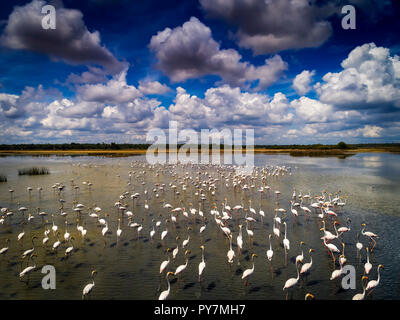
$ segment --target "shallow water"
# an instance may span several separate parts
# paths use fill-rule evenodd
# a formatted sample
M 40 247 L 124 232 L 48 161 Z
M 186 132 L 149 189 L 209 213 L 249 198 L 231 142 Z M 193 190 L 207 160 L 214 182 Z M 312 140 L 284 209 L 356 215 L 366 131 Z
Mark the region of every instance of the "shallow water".
M 200 218 L 190 220 L 189 264 L 179 282 L 172 275 L 170 299 L 284 299 L 283 285 L 288 278 L 296 277 L 295 257 L 301 253 L 300 240 L 305 242 L 304 252 L 305 262 L 309 261 L 308 248 L 314 248 L 312 273 L 291 292 L 292 299 L 304 299 L 305 293 L 310 292 L 320 299 L 348 299 L 362 291 L 360 280 L 367 254 L 363 249 L 361 261 L 357 256 L 356 237 L 363 222 L 367 223 L 367 229 L 379 235 L 376 247 L 370 258 L 373 267 L 369 277 L 376 280 L 378 264 L 384 264 L 380 283 L 369 299 L 400 299 L 400 236 L 398 230 L 400 226 L 399 198 L 400 190 L 400 155 L 385 153 L 365 153 L 342 159 L 334 157 L 318 158 L 263 154 L 256 154 L 255 161 L 256 166 L 273 165 L 285 165 L 292 168 L 292 174 L 268 180 L 267 184 L 271 186 L 271 194 L 261 198 L 256 188 L 245 193 L 235 192 L 220 182 L 214 201 L 205 201 L 202 209 L 207 217 L 207 227 L 203 235 L 199 236 L 199 228 L 204 224 Z M 151 171 L 141 167 L 142 156 L 119 158 L 92 157 L 47 157 L 0 157 L 0 172 L 8 175 L 8 182 L 0 184 L 0 206 L 9 208 L 15 213 L 0 226 L 0 248 L 6 245 L 5 239 L 10 239 L 8 252 L 0 257 L 0 299 L 81 299 L 83 287 L 91 281 L 90 272 L 95 268 L 98 273 L 95 279 L 96 284 L 91 299 L 157 299 L 161 291 L 167 288 L 165 277 L 159 277 L 159 264 L 167 258 L 165 248 L 176 248 L 175 236 L 179 236 L 180 249 L 176 260 L 170 263 L 169 270 L 174 271 L 177 266 L 185 262 L 181 243 L 188 235 L 183 216 L 175 229 L 171 224 L 163 247 L 159 236 L 166 227 L 164 218 L 168 212 L 162 207 L 164 199 L 174 207 L 186 206 L 187 210 L 191 202 L 197 210 L 199 200 L 192 185 L 177 198 L 167 185 L 175 180 L 167 171 L 157 176 Z M 357 290 L 342 290 L 339 280 L 329 281 L 333 266 L 332 261 L 322 244 L 319 220 L 314 213 L 307 221 L 302 211 L 295 224 L 291 215 L 289 201 L 294 188 L 303 193 L 320 194 L 323 189 L 333 193 L 341 189 L 341 194 L 348 196 L 346 206 L 340 211 L 339 220 L 344 227 L 347 217 L 351 218 L 351 231 L 343 235 L 347 264 L 353 265 L 357 272 Z M 225 197 L 230 206 L 243 203 L 247 206 L 249 198 L 257 212 L 262 208 L 266 214 L 265 221 L 254 223 L 254 242 L 251 244 L 243 227 L 244 251 L 231 268 L 227 263 L 226 254 L 229 248 L 229 243 L 217 226 L 209 212 L 215 201 L 219 210 Z M 59 227 L 61 240 L 65 231 L 64 217 L 60 216 L 58 196 L 51 187 L 58 181 L 67 186 L 60 196 L 65 200 L 64 209 L 67 213 L 68 230 L 74 238 L 75 251 L 66 259 L 63 252 L 70 244 L 63 243 L 57 252 L 42 246 L 43 232 L 55 223 Z M 271 266 L 266 259 L 266 251 L 269 247 L 268 236 L 272 231 L 275 202 L 274 190 L 281 190 L 280 206 L 287 210 L 288 237 L 291 243 L 286 267 L 282 239 L 272 241 L 274 255 Z M 136 230 L 127 226 L 128 220 L 125 216 L 121 221 L 122 236 L 117 244 L 118 209 L 113 205 L 125 191 L 142 193 L 134 205 L 130 198 L 123 200 L 134 214 L 134 221 L 144 225 L 138 240 Z M 20 281 L 21 252 L 32 247 L 31 239 L 36 236 L 35 246 L 37 269 L 29 276 L 29 282 Z M 41 286 L 41 266 L 49 264 L 56 267 L 56 290 L 44 290 Z M 88 217 L 88 207 L 102 207 L 102 215 L 109 223 L 110 233 L 103 239 L 100 226 L 95 219 Z M 18 169 L 31 166 L 47 166 L 52 174 L 43 176 L 18 176 Z M 254 274 L 245 288 L 241 277 L 243 270 L 252 267 L 250 255 L 256 253 Z M 204 242 L 206 267 L 202 283 L 198 282 L 198 265 L 201 260 L 200 244 Z M 152 192 L 155 182 L 166 183 L 167 189 L 158 199 Z M 153 225 L 152 219 L 164 221 L 152 242 L 148 234 Z M 238 231 L 237 223 L 233 220 L 228 223 L 233 233 L 233 247 L 237 256 L 236 238 Z M 86 205 L 80 217 L 72 210 L 73 201 Z M 77 231 L 77 220 L 89 231 L 84 241 Z M 144 209 L 144 189 L 149 191 L 149 212 Z M 37 208 L 50 214 L 43 219 L 37 215 Z M 130 185 L 127 185 L 129 171 L 136 171 Z M 22 230 L 26 232 L 22 242 L 17 242 L 17 236 Z M 23 216 L 17 209 L 22 206 L 29 208 Z M 71 187 L 71 179 L 80 187 L 76 190 Z M 35 218 L 27 223 L 28 213 L 34 214 Z M 51 233 L 50 246 L 58 239 Z M 364 247 L 368 244 L 368 238 L 361 236 Z M 90 181 L 93 185 L 89 188 L 83 181 Z M 27 190 L 28 186 L 33 188 L 30 196 Z M 327 229 L 333 232 L 332 226 L 328 224 Z M 39 197 L 38 186 L 43 188 Z M 144 169 L 146 174 L 137 174 Z M 28 264 L 25 258 L 23 269 Z M 9 189 L 15 190 L 11 196 Z M 218 173 L 210 171 L 211 176 Z

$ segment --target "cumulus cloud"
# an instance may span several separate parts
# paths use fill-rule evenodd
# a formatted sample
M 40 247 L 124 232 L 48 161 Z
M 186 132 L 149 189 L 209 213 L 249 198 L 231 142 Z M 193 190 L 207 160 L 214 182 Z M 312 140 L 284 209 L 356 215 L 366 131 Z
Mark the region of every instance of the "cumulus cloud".
M 16 119 L 30 115 L 37 115 L 43 113 L 48 101 L 57 98 L 62 94 L 56 89 L 44 89 L 42 85 L 39 85 L 37 88 L 26 86 L 20 95 L 8 94 L 4 93 L 0 95 L 0 113 L 7 118 L 12 118 Z
M 19 97 L 18 95 L 0 93 L 0 110 L 5 116 L 10 118 L 14 117 L 18 115 L 18 111 L 16 107 L 15 106 Z
M 195 128 L 222 128 L 226 126 L 253 127 L 260 127 L 269 124 L 278 124 L 289 123 L 293 120 L 294 116 L 288 109 L 289 105 L 286 96 L 281 93 L 276 93 L 272 99 L 263 94 L 244 92 L 237 87 L 233 88 L 227 85 L 221 87 L 211 88 L 206 91 L 203 99 L 193 95 L 188 94 L 185 89 L 178 87 L 175 103 L 169 107 L 170 118 L 178 121 L 186 127 Z
M 105 84 L 100 83 L 96 84 L 88 84 L 80 86 L 77 89 L 78 94 L 80 99 L 87 101 L 106 103 L 123 103 L 128 102 L 143 95 L 135 86 L 127 84 L 126 77 L 128 68 L 116 75 Z
M 151 95 L 158 94 L 162 95 L 172 90 L 168 87 L 168 86 L 157 81 L 139 81 L 139 86 L 138 88 L 140 92 L 141 92 L 145 95 Z
M 353 110 L 345 111 L 337 110 L 331 105 L 323 103 L 317 100 L 302 96 L 301 98 L 293 100 L 290 104 L 296 111 L 296 115 L 303 121 L 307 123 L 318 122 L 331 122 L 340 120 L 344 120 L 348 123 L 352 121 L 361 121 L 362 119 L 361 115 L 359 111 Z
M 295 49 L 311 47 L 318 47 L 328 39 L 332 32 L 332 27 L 328 18 L 334 14 L 340 12 L 338 5 L 339 1 L 328 1 L 321 3 L 315 0 L 282 0 L 278 1 L 260 0 L 249 0 L 245 1 L 237 0 L 200 0 L 202 8 L 212 17 L 221 18 L 229 23 L 238 27 L 236 35 L 239 45 L 243 47 L 252 49 L 255 54 L 264 54 L 273 53 L 288 49 Z
M 373 138 L 380 137 L 381 133 L 383 129 L 382 127 L 376 126 L 366 125 L 365 127 L 361 129 L 362 133 L 364 137 L 371 137 Z
M 40 0 L 34 0 L 23 6 L 16 6 L 9 17 L 0 41 L 2 45 L 11 49 L 22 50 L 28 50 L 42 53 L 47 55 L 56 60 L 61 60 L 70 64 L 95 64 L 104 67 L 108 72 L 113 74 L 121 71 L 124 67 L 105 46 L 101 45 L 100 33 L 98 31 L 90 32 L 84 24 L 82 11 L 60 7 L 56 9 L 56 29 L 43 29 L 41 22 L 44 15 L 41 14 L 41 9 L 47 2 Z
M 60 101 L 56 100 L 49 104 L 46 108 L 47 113 L 45 117 L 40 122 L 44 128 L 60 130 L 69 130 L 73 129 L 78 130 L 89 130 L 95 128 L 91 125 L 96 121 L 87 117 L 83 117 L 73 118 L 68 117 L 68 111 L 66 114 L 65 111 L 72 106 L 73 106 L 73 102 L 67 99 L 63 99 Z
M 312 88 L 310 85 L 312 78 L 315 74 L 315 70 L 311 71 L 307 70 L 305 70 L 298 74 L 293 81 L 293 87 L 299 95 L 303 95 L 309 92 Z
M 155 53 L 158 60 L 157 66 L 161 70 L 174 82 L 180 82 L 188 79 L 200 77 L 206 75 L 218 75 L 225 82 L 235 86 L 240 85 L 245 85 L 258 80 L 258 89 L 264 89 L 279 79 L 285 69 L 287 69 L 287 64 L 278 55 L 266 60 L 264 65 L 260 66 L 254 66 L 246 62 L 242 62 L 242 57 L 235 49 L 221 49 L 219 44 L 213 38 L 210 29 L 196 18 L 192 17 L 181 26 L 173 29 L 167 28 L 159 32 L 151 38 L 149 48 Z
M 373 43 L 369 43 L 357 47 L 351 51 L 347 58 L 341 64 L 343 70 L 336 73 L 327 73 L 323 78 L 323 83 L 317 83 L 315 87 L 322 102 L 331 104 L 341 108 L 375 109 L 376 110 L 400 108 L 400 65 L 399 56 L 395 55 L 391 56 L 388 48 L 378 47 Z
M 127 82 L 127 68 L 103 83 L 76 85 L 76 96 L 67 99 L 59 92 L 43 88 L 40 84 L 37 88 L 27 87 L 19 94 L 0 93 L 0 140 L 4 142 L 16 141 L 20 142 L 59 141 L 113 141 L 145 141 L 146 133 L 153 128 L 167 128 L 170 120 L 178 121 L 180 128 L 211 129 L 255 128 L 256 143 L 301 143 L 320 142 L 337 143 L 337 139 L 359 141 L 368 141 L 385 137 L 398 137 L 400 133 L 400 123 L 396 122 L 400 109 L 395 105 L 397 92 L 389 93 L 398 86 L 399 72 L 398 56 L 390 56 L 389 50 L 368 44 L 354 49 L 342 63 L 343 70 L 337 73 L 338 78 L 349 70 L 360 75 L 352 85 L 361 97 L 358 102 L 344 107 L 340 98 L 347 99 L 344 93 L 338 95 L 336 101 L 324 100 L 332 86 L 332 74 L 324 77 L 322 82 L 315 86 L 317 92 L 321 96 L 313 98 L 302 96 L 296 99 L 289 99 L 283 92 L 277 92 L 271 95 L 247 90 L 241 87 L 222 84 L 209 88 L 200 96 L 195 95 L 180 86 L 176 89 L 175 99 L 170 106 L 165 108 L 158 99 L 150 99 L 147 95 L 160 93 L 168 87 L 156 81 L 140 81 L 138 88 Z M 376 102 L 380 99 L 368 100 L 373 94 L 382 90 L 387 93 L 386 109 Z M 307 87 L 307 81 L 300 82 L 297 89 Z M 313 72 L 309 71 L 308 78 L 312 77 Z M 392 106 L 389 113 L 387 105 Z M 359 82 L 364 86 L 358 87 Z
M 106 81 L 107 79 L 105 71 L 103 69 L 94 67 L 89 67 L 89 71 L 85 71 L 80 74 L 80 75 L 73 73 L 71 73 L 68 77 L 66 82 L 68 83 L 77 84 L 90 84 L 102 82 Z

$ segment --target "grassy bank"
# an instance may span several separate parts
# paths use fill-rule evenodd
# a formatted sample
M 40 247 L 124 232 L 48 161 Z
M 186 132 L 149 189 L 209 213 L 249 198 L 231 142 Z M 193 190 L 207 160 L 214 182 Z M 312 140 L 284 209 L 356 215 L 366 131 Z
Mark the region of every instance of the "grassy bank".
M 20 155 L 43 156 L 49 155 L 68 156 L 82 156 L 86 155 L 91 156 L 114 156 L 137 155 L 144 155 L 147 150 L 133 150 L 128 149 L 124 150 L 70 150 L 66 151 L 62 150 L 0 150 L 0 155 L 6 156 L 9 155 Z M 368 152 L 396 152 L 400 153 L 400 150 L 396 150 L 376 148 L 356 149 L 348 149 L 344 150 L 338 149 L 331 149 L 327 150 L 321 149 L 313 150 L 315 149 L 278 149 L 256 148 L 252 150 L 256 153 L 265 153 L 288 154 L 295 156 L 326 156 L 349 155 Z M 167 150 L 165 151 L 168 153 L 171 151 Z
M 109 144 L 80 144 L 72 143 L 70 144 L 35 144 L 5 145 L 0 145 L 0 156 L 13 155 L 21 155 L 44 156 L 48 155 L 73 156 L 91 155 L 102 156 L 117 156 L 140 155 L 145 154 L 150 145 L 146 144 L 117 144 L 113 143 Z M 389 152 L 400 153 L 400 144 L 347 144 L 341 142 L 336 145 L 324 145 L 320 144 L 306 145 L 256 145 L 253 150 L 256 153 L 276 153 L 289 154 L 293 156 L 345 156 L 357 153 L 370 152 Z M 223 151 L 224 147 L 222 144 L 219 150 Z M 201 152 L 201 145 L 197 148 Z M 178 144 L 178 149 L 182 146 Z M 167 148 L 166 152 L 170 152 Z

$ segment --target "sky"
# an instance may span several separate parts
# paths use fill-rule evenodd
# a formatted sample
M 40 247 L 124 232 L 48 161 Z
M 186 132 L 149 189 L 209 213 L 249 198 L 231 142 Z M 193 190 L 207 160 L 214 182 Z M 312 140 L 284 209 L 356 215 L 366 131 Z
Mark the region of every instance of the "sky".
M 132 1 L 126 0 L 50 1 L 0 1 L 0 143 L 110 143 L 144 143 L 151 129 L 168 129 L 170 121 L 178 121 L 179 129 L 212 130 L 254 129 L 255 144 L 335 144 L 339 142 L 360 143 L 400 142 L 400 10 L 397 2 L 389 0 L 204 0 Z M 55 29 L 43 29 L 42 22 L 46 15 L 41 9 L 48 4 L 55 6 Z M 344 29 L 342 7 L 352 5 L 355 10 L 355 29 Z

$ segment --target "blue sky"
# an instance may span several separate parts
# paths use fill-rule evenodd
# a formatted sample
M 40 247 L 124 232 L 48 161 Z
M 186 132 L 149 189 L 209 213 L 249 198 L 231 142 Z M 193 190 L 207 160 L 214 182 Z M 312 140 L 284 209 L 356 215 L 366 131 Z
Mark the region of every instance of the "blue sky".
M 123 142 L 145 142 L 146 134 L 153 128 L 167 129 L 169 121 L 176 120 L 185 130 L 254 128 L 257 144 L 336 143 L 342 140 L 352 143 L 399 142 L 400 132 L 400 35 L 399 7 L 392 1 L 357 0 L 347 1 L 265 0 L 130 1 L 126 0 L 50 1 L 1 1 L 0 9 L 0 143 Z M 50 3 L 56 7 L 56 30 L 46 30 L 41 27 L 41 7 Z M 356 30 L 344 30 L 341 25 L 343 6 L 349 4 L 356 8 Z

